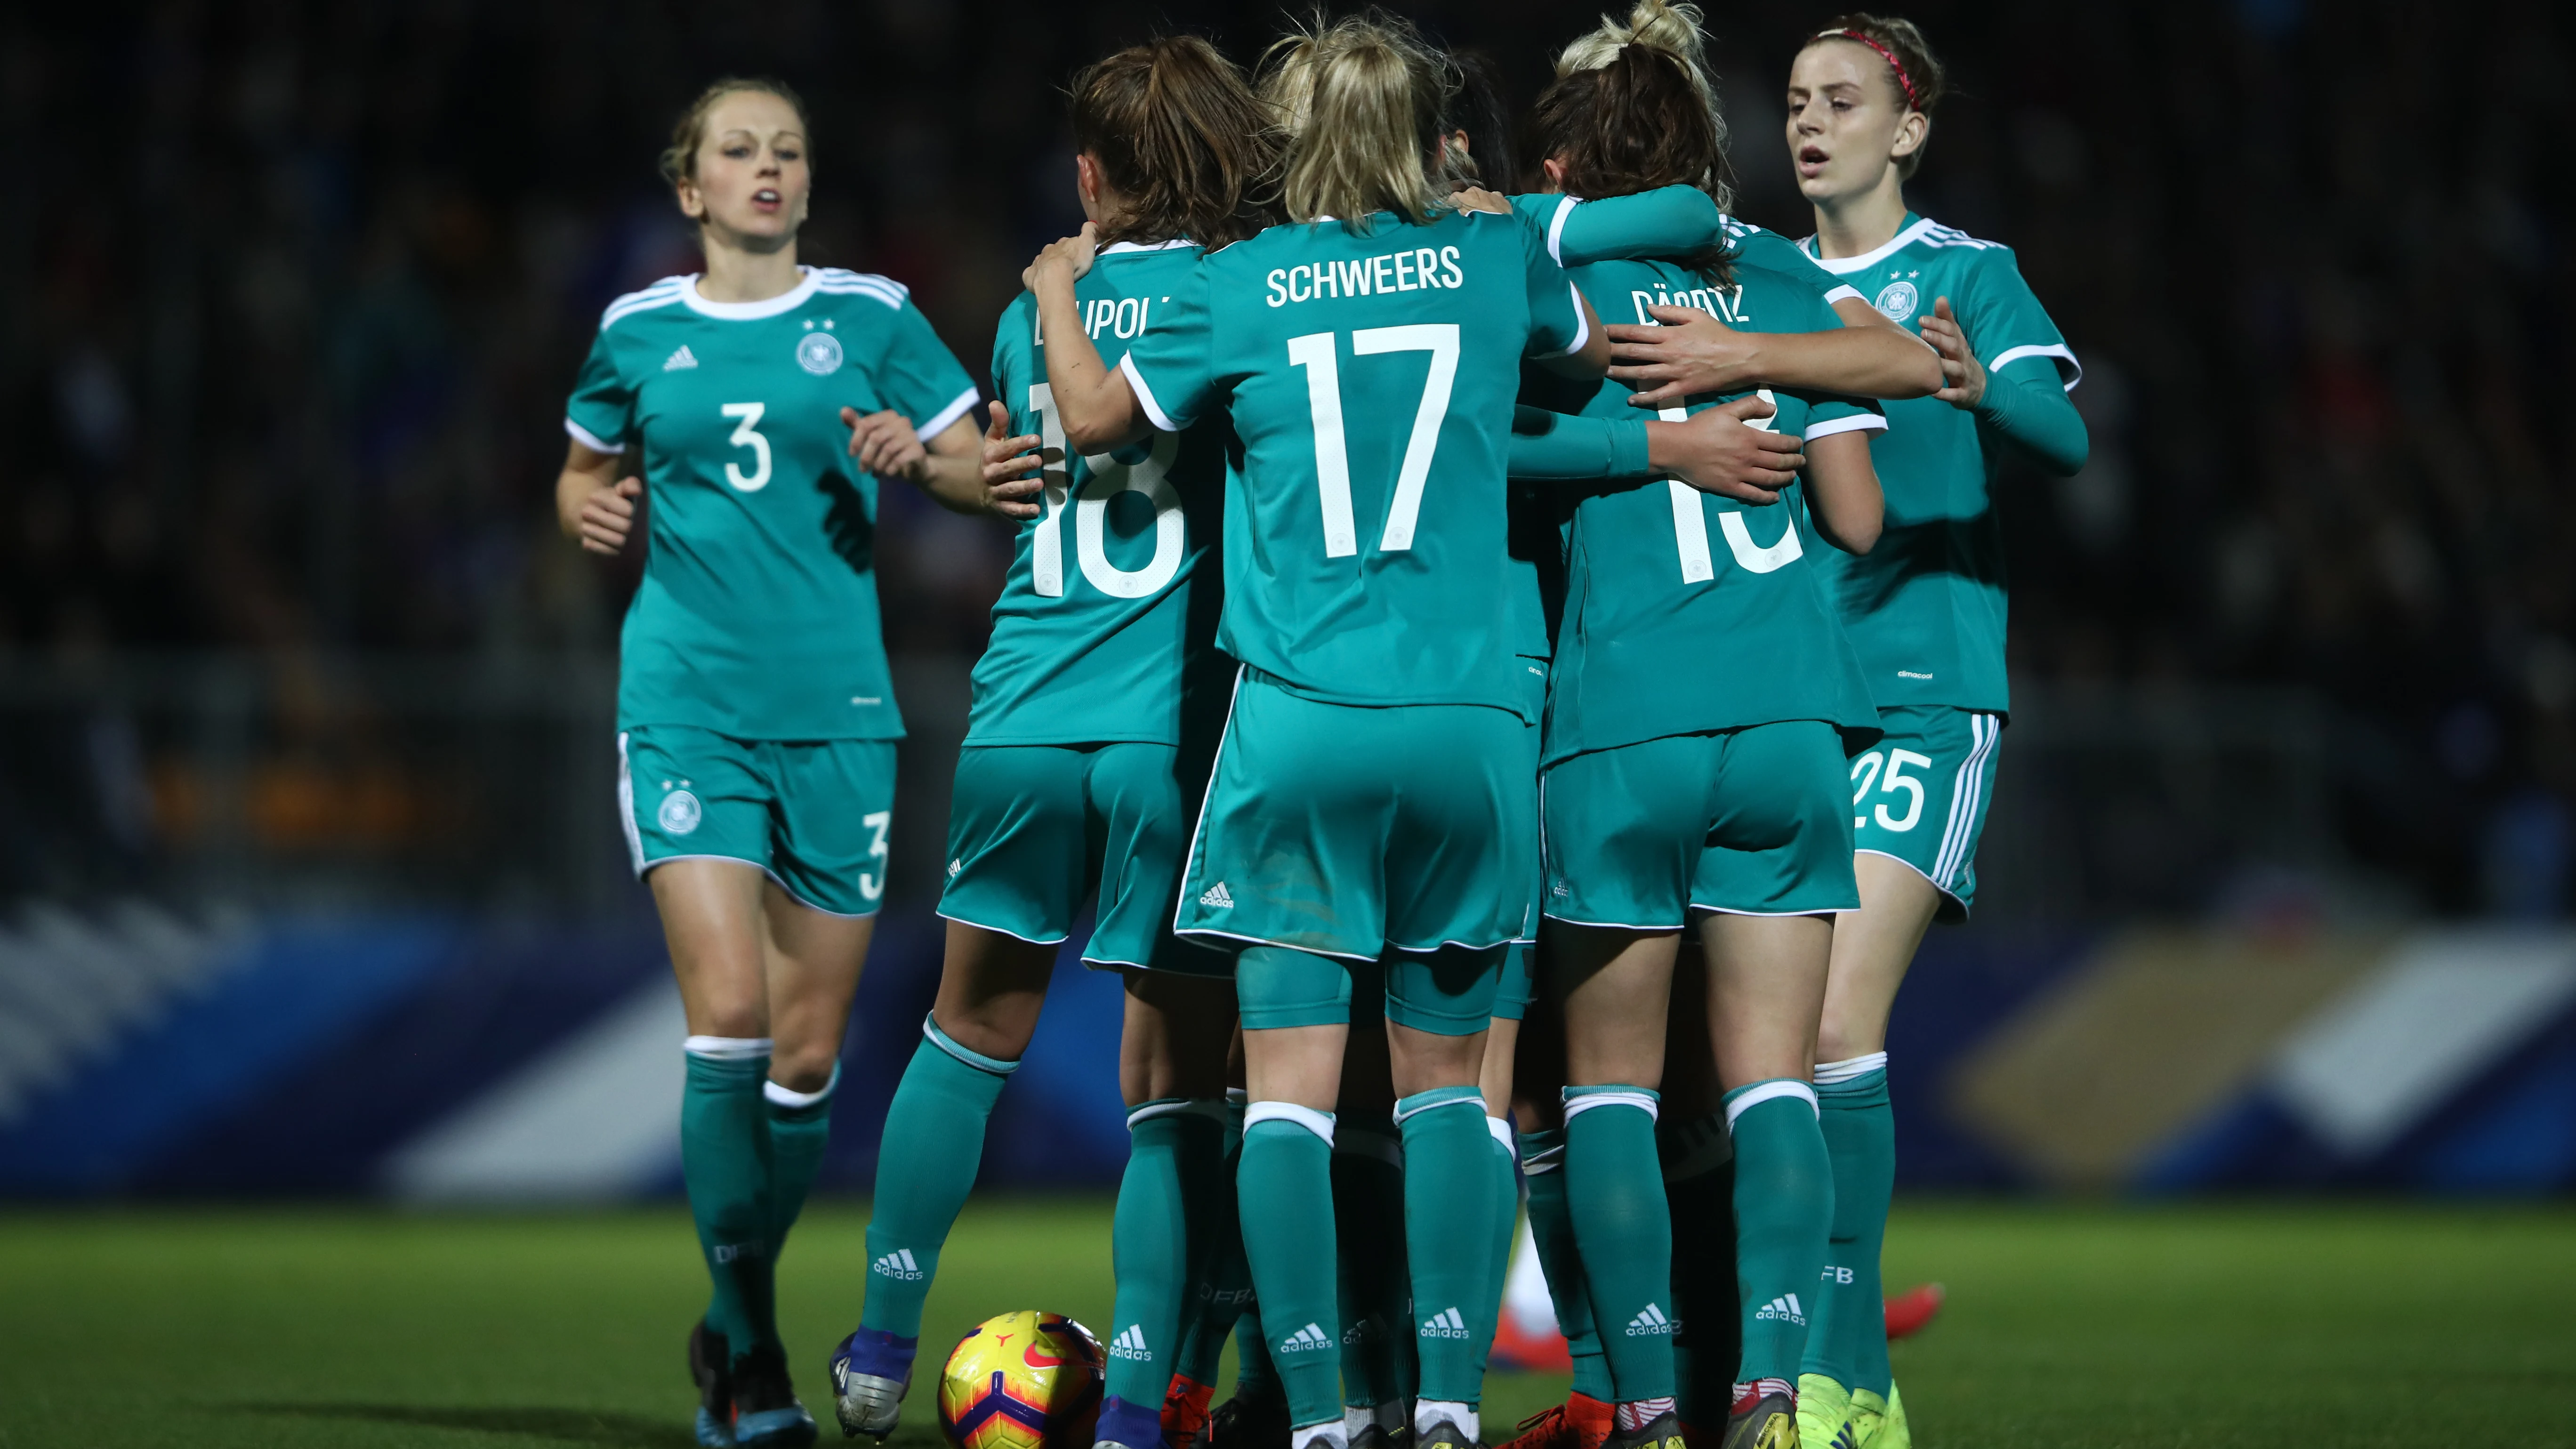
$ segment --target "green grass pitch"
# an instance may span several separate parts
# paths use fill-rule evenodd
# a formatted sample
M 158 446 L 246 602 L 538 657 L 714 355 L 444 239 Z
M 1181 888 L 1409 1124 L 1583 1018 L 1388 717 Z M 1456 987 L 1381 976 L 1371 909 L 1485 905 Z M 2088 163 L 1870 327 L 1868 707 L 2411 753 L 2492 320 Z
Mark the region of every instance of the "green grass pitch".
M 705 1295 L 683 1212 L 669 1208 L 603 1215 L 435 1217 L 349 1208 L 0 1214 L 0 1445 L 299 1449 L 303 1446 L 688 1446 L 692 1396 L 682 1368 L 682 1335 Z M 1903 1203 L 1890 1236 L 1890 1281 L 1945 1280 L 1953 1294 L 1945 1317 L 1895 1357 L 1922 1446 L 2441 1446 L 2576 1444 L 2576 1215 L 2565 1209 L 2347 1205 L 2086 1207 Z M 924 1341 L 942 1346 L 983 1315 L 1021 1306 L 1063 1310 L 1103 1329 L 1110 1297 L 1105 1200 L 981 1203 L 958 1226 L 933 1297 Z M 864 1206 L 824 1204 L 808 1215 L 782 1266 L 785 1326 L 803 1393 L 830 1426 L 822 1359 L 854 1320 L 863 1267 Z M 1562 1392 L 1561 1378 L 1496 1376 L 1484 1407 L 1493 1438 Z M 917 1386 L 897 1449 L 938 1449 L 930 1394 Z

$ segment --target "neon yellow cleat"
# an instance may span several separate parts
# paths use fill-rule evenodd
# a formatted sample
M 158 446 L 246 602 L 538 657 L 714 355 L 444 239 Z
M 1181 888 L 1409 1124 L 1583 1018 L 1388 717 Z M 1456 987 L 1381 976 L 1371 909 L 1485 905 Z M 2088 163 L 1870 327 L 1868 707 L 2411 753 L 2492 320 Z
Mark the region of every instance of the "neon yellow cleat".
M 1910 1449 L 1910 1427 L 1906 1419 L 1899 1392 L 1892 1383 L 1889 1396 L 1884 1402 L 1867 1390 L 1856 1390 L 1851 1396 L 1850 1416 L 1851 1434 L 1850 1449 Z
M 1853 1420 L 1856 1395 L 1825 1374 L 1801 1374 L 1798 1383 L 1798 1425 L 1800 1449 L 1859 1449 L 1854 1437 Z

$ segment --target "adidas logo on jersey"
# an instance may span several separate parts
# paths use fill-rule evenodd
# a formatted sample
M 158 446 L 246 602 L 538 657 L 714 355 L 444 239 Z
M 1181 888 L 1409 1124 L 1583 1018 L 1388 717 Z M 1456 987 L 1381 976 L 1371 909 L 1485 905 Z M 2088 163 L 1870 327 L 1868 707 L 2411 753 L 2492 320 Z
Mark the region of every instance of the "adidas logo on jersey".
M 1230 909 L 1235 903 L 1224 881 L 1219 881 L 1197 898 L 1201 905 L 1214 909 Z
M 1787 1322 L 1803 1326 L 1807 1321 L 1797 1296 L 1793 1293 L 1780 1296 L 1756 1311 L 1754 1318 L 1758 1321 L 1766 1320 Z
M 1336 1347 L 1334 1339 L 1323 1331 L 1318 1324 L 1310 1323 L 1279 1344 L 1279 1352 L 1297 1352 Z
M 1140 1325 L 1131 1325 L 1114 1338 L 1108 1349 L 1108 1356 L 1142 1362 L 1150 1362 L 1152 1358 Z
M 904 1281 L 919 1281 L 928 1276 L 919 1267 L 909 1248 L 897 1250 L 872 1261 L 869 1271 L 894 1279 Z
M 1469 1332 L 1458 1309 L 1454 1305 L 1420 1324 L 1420 1336 L 1428 1338 L 1463 1339 L 1469 1337 Z
M 663 370 L 667 372 L 671 371 L 696 368 L 699 364 L 688 346 L 683 344 L 668 357 L 663 365 Z
M 1626 1325 L 1625 1334 L 1632 1337 L 1668 1335 L 1674 1332 L 1674 1323 L 1658 1306 L 1650 1302 L 1643 1310 Z

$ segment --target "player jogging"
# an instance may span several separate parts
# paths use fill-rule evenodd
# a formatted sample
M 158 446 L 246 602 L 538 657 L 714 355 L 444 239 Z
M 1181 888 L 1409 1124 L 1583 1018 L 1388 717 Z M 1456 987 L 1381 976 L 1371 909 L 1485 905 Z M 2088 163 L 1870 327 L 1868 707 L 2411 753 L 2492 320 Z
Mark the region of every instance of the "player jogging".
M 1520 358 L 1538 355 L 1596 377 L 1607 347 L 1541 238 L 1515 218 L 1453 212 L 1437 184 L 1448 64 L 1399 21 L 1350 18 L 1277 47 L 1274 64 L 1309 71 L 1307 116 L 1291 119 L 1283 225 L 1205 259 L 1163 328 L 1134 341 L 1113 374 L 1069 348 L 1049 348 L 1048 370 L 1072 446 L 1102 448 L 1225 410 L 1243 449 L 1229 484 L 1226 607 L 1219 644 L 1244 664 L 1183 882 L 1178 928 L 1235 947 L 1250 1093 L 1238 1179 L 1243 1234 L 1265 1339 L 1287 1393 L 1294 1446 L 1343 1445 L 1329 1161 L 1354 972 L 1382 963 L 1395 1103 L 1406 1163 L 1406 1240 L 1421 1383 L 1413 1427 L 1424 1446 L 1475 1443 L 1480 1386 L 1468 1316 L 1489 1294 L 1491 1230 L 1506 1210 L 1475 1080 L 1500 957 L 1526 916 L 1532 810 L 1504 579 L 1506 453 Z M 1079 246 L 1052 248 L 1035 270 L 1042 307 L 1069 305 Z
M 1203 39 L 1175 37 L 1124 50 L 1080 72 L 1071 88 L 1078 193 L 1102 245 L 1064 312 L 1041 317 L 1036 297 L 1024 293 L 1001 317 L 994 349 L 995 402 L 984 471 L 1021 525 L 989 647 L 975 670 L 973 714 L 957 771 L 946 890 L 947 950 L 938 998 L 887 1115 L 868 1242 L 868 1289 L 862 1321 L 832 1362 L 843 1429 L 883 1438 L 894 1429 L 942 1245 L 976 1178 L 988 1115 L 1033 1035 L 1055 957 L 1087 901 L 1099 902 L 1085 964 L 1123 973 L 1128 1000 L 1121 1074 L 1133 1139 L 1112 1228 L 1118 1287 L 1098 1439 L 1128 1449 L 1155 1449 L 1191 1287 L 1223 1201 L 1230 961 L 1171 937 L 1175 890 L 1233 669 L 1213 655 L 1216 543 L 1226 440 L 1221 418 L 1089 456 L 1071 449 L 1045 379 L 1047 344 L 1077 334 L 1112 344 L 1162 327 L 1204 247 L 1225 247 L 1262 225 L 1247 193 L 1273 169 L 1262 107 L 1239 72 Z
M 638 497 L 651 498 L 645 574 L 623 624 L 618 708 L 619 800 L 634 867 L 654 892 L 690 1032 L 681 1124 L 683 1176 L 714 1293 L 689 1342 L 702 1445 L 805 1444 L 816 1426 L 793 1393 L 774 1315 L 774 1264 L 822 1158 L 847 1013 L 883 893 L 900 722 L 883 653 L 872 564 L 877 477 L 902 476 L 960 512 L 984 507 L 972 383 L 898 285 L 880 277 L 797 265 L 812 176 L 802 102 L 779 82 L 728 79 L 711 86 L 682 115 L 662 164 L 683 212 L 698 224 L 705 274 L 667 278 L 610 304 L 566 411 L 571 442 L 556 494 L 563 529 L 594 553 L 617 554 L 630 541 Z

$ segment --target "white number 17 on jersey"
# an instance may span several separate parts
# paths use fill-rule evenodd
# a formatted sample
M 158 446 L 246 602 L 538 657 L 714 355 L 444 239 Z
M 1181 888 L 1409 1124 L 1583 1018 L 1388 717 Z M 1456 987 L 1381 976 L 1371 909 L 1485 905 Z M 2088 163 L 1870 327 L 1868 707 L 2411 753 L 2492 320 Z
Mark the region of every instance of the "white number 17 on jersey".
M 1431 359 L 1379 545 L 1381 552 L 1408 551 L 1452 391 L 1460 352 L 1459 326 L 1452 324 L 1415 324 L 1356 330 L 1351 335 L 1352 353 L 1361 356 L 1410 351 L 1429 351 Z M 1289 362 L 1306 370 L 1322 521 L 1328 558 L 1350 556 L 1358 552 L 1338 372 L 1336 333 L 1322 332 L 1288 339 Z

